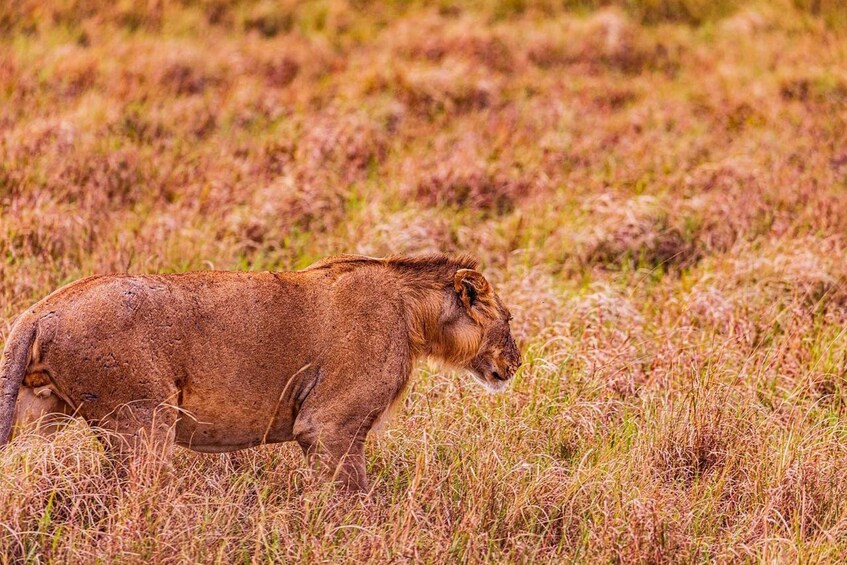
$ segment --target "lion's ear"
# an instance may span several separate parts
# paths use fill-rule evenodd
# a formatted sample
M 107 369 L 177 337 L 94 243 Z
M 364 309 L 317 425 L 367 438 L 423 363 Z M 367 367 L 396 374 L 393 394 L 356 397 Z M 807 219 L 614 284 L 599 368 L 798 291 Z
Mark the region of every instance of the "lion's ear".
M 477 271 L 470 269 L 459 269 L 456 273 L 454 280 L 454 287 L 465 307 L 469 309 L 473 307 L 481 297 L 487 296 L 491 291 L 490 285 L 483 275 Z

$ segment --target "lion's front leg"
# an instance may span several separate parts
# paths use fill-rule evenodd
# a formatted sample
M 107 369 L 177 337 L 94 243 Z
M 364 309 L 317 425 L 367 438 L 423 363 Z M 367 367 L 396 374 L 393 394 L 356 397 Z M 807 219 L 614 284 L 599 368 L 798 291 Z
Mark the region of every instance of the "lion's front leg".
M 376 419 L 384 409 L 383 402 L 377 402 L 363 407 L 360 402 L 351 401 L 347 402 L 342 398 L 336 398 L 334 402 L 326 404 L 308 402 L 302 407 L 295 420 L 293 432 L 295 438 L 303 450 L 309 465 L 325 477 L 332 478 L 349 490 L 362 492 L 368 490 L 364 450 L 365 440 Z
M 303 449 L 309 463 L 353 491 L 368 491 L 364 450 L 366 437 L 375 423 L 388 409 L 401 393 L 410 374 L 411 359 L 407 350 L 395 344 L 394 334 L 381 336 L 377 333 L 363 334 L 354 332 L 348 335 L 349 342 L 338 343 L 336 351 L 319 366 L 314 382 L 298 410 L 293 425 L 293 435 Z M 392 312 L 374 312 L 371 307 L 363 315 L 365 321 L 377 318 L 388 319 Z M 404 323 L 402 319 L 397 322 L 399 327 Z M 352 321 L 346 327 L 356 325 Z M 396 331 L 401 335 L 401 327 Z
M 310 467 L 320 474 L 338 482 L 347 490 L 356 492 L 367 492 L 368 484 L 366 473 L 364 451 L 364 438 L 346 437 L 322 440 L 318 434 L 316 439 L 314 433 L 302 433 L 297 436 L 297 440 L 303 450 Z

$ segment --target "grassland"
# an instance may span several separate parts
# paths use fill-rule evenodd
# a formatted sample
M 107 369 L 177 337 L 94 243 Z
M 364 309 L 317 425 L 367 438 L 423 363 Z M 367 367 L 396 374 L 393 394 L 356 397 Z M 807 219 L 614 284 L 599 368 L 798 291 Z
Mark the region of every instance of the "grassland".
M 72 425 L 49 440 L 26 434 L 0 452 L 0 562 L 493 561 L 571 560 L 596 562 L 837 561 L 847 553 L 847 36 L 847 10 L 839 0 L 708 1 L 702 0 L 403 2 L 108 1 L 23 1 L 0 5 L 0 339 L 18 313 L 56 287 L 91 273 L 225 269 L 288 270 L 333 253 L 469 252 L 478 255 L 511 311 L 525 363 L 508 394 L 489 396 L 466 377 L 426 365 L 418 370 L 402 410 L 367 447 L 372 496 L 350 501 L 310 485 L 295 444 L 221 455 L 179 452 L 167 477 L 152 468 L 128 481 L 84 425 Z

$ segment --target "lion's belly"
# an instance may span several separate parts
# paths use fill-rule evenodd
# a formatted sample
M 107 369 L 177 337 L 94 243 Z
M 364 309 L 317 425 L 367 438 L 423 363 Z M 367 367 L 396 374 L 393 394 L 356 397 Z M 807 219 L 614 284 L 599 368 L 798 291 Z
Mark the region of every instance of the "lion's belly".
M 277 370 L 227 373 L 208 373 L 203 377 L 191 378 L 180 394 L 180 415 L 177 423 L 176 438 L 179 444 L 194 450 L 211 452 L 230 451 L 267 443 L 275 443 L 293 440 L 293 427 L 298 409 L 318 378 L 319 368 L 308 365 L 296 371 L 289 362 L 280 361 L 271 366 L 282 369 L 282 376 Z
M 176 428 L 176 440 L 178 444 L 197 451 L 212 452 L 232 451 L 267 443 L 274 443 L 291 440 L 293 424 L 290 407 L 281 405 L 276 413 L 260 399 L 243 398 L 231 398 L 226 402 L 221 402 L 217 399 L 189 398 L 181 407 L 181 411 Z

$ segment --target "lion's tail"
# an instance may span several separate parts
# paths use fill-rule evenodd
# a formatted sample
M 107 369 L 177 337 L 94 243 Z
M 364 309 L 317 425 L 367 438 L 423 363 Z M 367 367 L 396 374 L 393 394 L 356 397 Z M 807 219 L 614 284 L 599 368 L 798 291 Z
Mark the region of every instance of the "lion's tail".
M 17 398 L 20 386 L 25 376 L 30 353 L 36 334 L 36 324 L 25 314 L 13 327 L 7 340 L 0 364 L 0 446 L 5 444 L 9 439 L 13 423 Z

